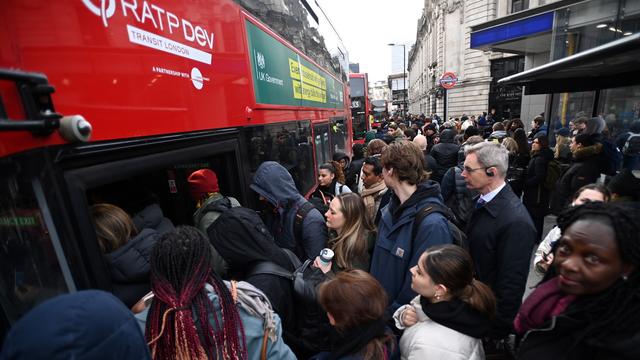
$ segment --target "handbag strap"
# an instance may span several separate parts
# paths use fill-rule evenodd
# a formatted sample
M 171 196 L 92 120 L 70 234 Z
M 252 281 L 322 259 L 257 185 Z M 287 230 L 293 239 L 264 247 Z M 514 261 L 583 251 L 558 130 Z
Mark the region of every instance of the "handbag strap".
M 268 335 L 268 331 L 265 331 L 263 336 L 263 340 L 262 342 L 260 359 L 263 360 L 267 360 L 267 353 Z

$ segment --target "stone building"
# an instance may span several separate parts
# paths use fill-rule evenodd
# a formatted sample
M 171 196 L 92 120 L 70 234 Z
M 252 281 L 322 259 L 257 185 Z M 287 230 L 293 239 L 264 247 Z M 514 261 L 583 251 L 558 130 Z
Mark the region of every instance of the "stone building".
M 524 57 L 518 54 L 471 49 L 470 44 L 471 27 L 537 6 L 545 0 L 425 0 L 422 16 L 418 22 L 416 41 L 409 54 L 408 64 L 409 102 L 409 112 L 415 114 L 437 114 L 442 117 L 445 110 L 445 91 L 439 84 L 440 77 L 446 72 L 453 72 L 458 78 L 457 84 L 451 89 L 446 91 L 446 117 L 458 117 L 464 114 L 478 114 L 495 108 L 497 118 L 511 118 L 520 116 L 522 96 L 522 88 L 515 86 L 497 86 L 498 79 L 524 70 Z

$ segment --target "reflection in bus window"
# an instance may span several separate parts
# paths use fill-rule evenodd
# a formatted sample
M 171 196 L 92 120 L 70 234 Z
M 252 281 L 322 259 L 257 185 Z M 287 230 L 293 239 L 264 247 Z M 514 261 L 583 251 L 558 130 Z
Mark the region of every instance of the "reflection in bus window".
M 345 124 L 345 117 L 338 117 L 336 118 L 331 118 L 331 139 L 332 153 L 341 152 L 345 152 L 345 144 L 347 140 L 347 132 Z
M 10 323 L 14 323 L 27 311 L 39 303 L 49 298 L 69 291 L 55 250 L 52 241 L 51 233 L 46 224 L 43 213 L 38 203 L 32 183 L 21 178 L 11 176 L 0 179 L 0 289 L 0 304 Z
M 316 161 L 318 165 L 325 163 L 331 160 L 331 156 L 329 140 L 329 132 L 328 125 L 324 124 L 319 124 L 314 126 L 315 145 L 316 157 Z
M 250 156 L 250 168 L 252 175 L 263 161 L 276 161 L 286 168 L 290 173 L 299 191 L 303 194 L 310 190 L 314 183 L 313 155 L 310 140 L 311 136 L 309 121 L 300 121 L 302 122 L 281 123 L 249 128 L 245 131 L 247 142 L 251 146 L 248 152 Z

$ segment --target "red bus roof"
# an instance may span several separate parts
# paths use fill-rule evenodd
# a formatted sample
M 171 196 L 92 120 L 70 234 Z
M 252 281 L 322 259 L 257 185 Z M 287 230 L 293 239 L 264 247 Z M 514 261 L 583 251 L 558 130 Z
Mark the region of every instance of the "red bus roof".
M 4 25 L 0 33 L 4 45 L 0 50 L 0 68 L 44 73 L 56 90 L 52 96 L 56 111 L 64 115 L 80 114 L 93 125 L 92 141 L 97 141 L 241 126 L 302 118 L 312 119 L 347 113 L 344 84 L 268 29 L 230 0 L 211 0 L 197 3 L 160 0 L 150 1 L 104 1 L 104 9 L 89 0 L 39 1 L 37 5 L 16 0 L 3 4 L 0 21 Z M 66 143 L 57 133 L 47 137 L 34 137 L 30 132 L 1 132 L 0 137 L 0 156 L 39 147 Z M 14 85 L 0 80 L 0 90 L 10 119 L 22 119 L 21 107 Z M 258 69 L 263 69 L 263 82 L 279 86 L 293 95 L 273 97 L 274 92 L 256 85 Z M 258 56 L 260 42 L 271 38 L 277 45 L 270 51 Z M 299 56 L 297 62 L 282 67 L 281 60 Z M 296 84 L 294 69 L 305 78 Z M 281 74 L 265 73 L 270 70 Z

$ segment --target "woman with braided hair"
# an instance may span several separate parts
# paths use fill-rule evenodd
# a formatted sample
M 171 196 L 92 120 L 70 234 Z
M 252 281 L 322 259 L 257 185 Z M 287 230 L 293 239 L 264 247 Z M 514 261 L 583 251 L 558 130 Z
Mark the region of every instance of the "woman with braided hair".
M 151 257 L 151 283 L 153 294 L 151 305 L 136 317 L 140 320 L 146 319 L 145 336 L 154 359 L 288 359 L 296 359 L 290 349 L 282 340 L 280 319 L 273 311 L 267 297 L 248 283 L 223 282 L 212 269 L 212 257 L 210 245 L 204 234 L 194 227 L 182 226 L 160 237 Z
M 515 330 L 522 338 L 518 354 L 518 359 L 542 359 L 546 358 L 581 359 L 640 359 L 640 276 L 638 269 L 640 262 L 640 219 L 637 213 L 620 204 L 610 203 L 588 203 L 581 206 L 570 208 L 557 219 L 562 234 L 554 253 L 554 276 L 539 285 L 522 305 L 514 323 Z

